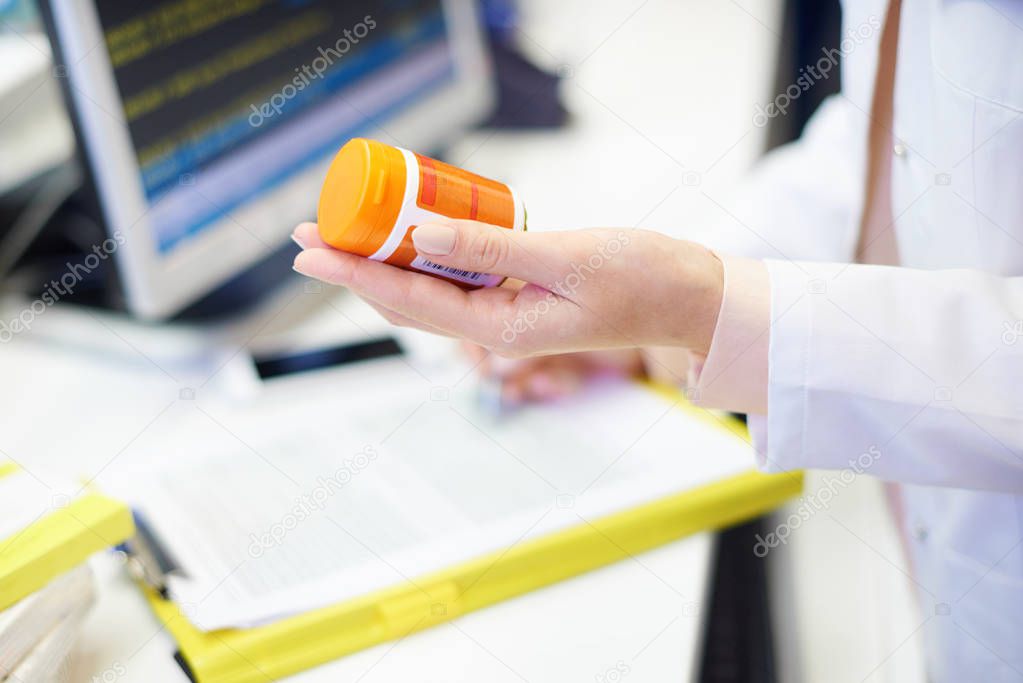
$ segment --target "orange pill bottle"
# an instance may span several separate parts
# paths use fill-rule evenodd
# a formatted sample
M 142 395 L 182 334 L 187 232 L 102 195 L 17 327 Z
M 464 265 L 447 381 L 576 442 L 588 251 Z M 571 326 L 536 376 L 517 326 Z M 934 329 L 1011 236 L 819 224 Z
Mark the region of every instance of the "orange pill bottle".
M 417 254 L 411 239 L 411 232 L 418 225 L 449 218 L 478 220 L 512 230 L 526 230 L 526 214 L 522 202 L 509 186 L 409 151 L 369 139 L 355 138 L 346 143 L 335 156 L 326 175 L 318 205 L 319 232 L 323 240 L 335 248 L 407 269 L 443 278 L 469 288 L 496 286 L 504 280 L 502 276 L 461 270 L 437 264 Z

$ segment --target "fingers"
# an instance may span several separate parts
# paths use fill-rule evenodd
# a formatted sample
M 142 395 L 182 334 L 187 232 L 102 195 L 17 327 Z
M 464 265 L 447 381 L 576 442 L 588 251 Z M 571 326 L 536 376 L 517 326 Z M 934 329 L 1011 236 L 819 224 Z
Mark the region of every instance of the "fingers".
M 462 342 L 462 349 L 475 365 L 476 371 L 485 378 L 498 380 L 502 402 L 506 405 L 516 405 L 529 401 L 541 401 L 552 400 L 575 392 L 583 384 L 585 371 L 584 363 L 574 355 L 557 356 L 535 359 L 508 359 L 477 345 Z
M 584 385 L 587 378 L 582 367 L 550 366 L 540 366 L 530 371 L 523 373 L 506 381 L 502 391 L 502 397 L 511 404 L 529 401 L 545 402 L 560 399 L 578 392 Z
M 544 264 L 544 253 L 552 251 L 533 235 L 526 239 L 525 234 L 474 221 L 451 220 L 449 224 L 426 224 L 413 231 L 412 238 L 418 252 L 436 262 L 462 269 L 501 275 L 537 283 L 551 281 L 556 272 L 552 265 L 558 263 L 556 255 L 548 253 Z M 304 249 L 332 249 L 321 237 L 316 223 L 306 222 L 297 226 L 291 237 Z M 543 237 L 556 241 L 556 235 L 549 233 Z
M 323 255 L 315 255 L 296 260 L 296 270 L 311 267 L 311 271 L 304 274 L 336 284 L 344 284 L 343 280 L 351 265 L 350 255 L 344 254 L 335 260 Z M 363 292 L 355 291 L 375 310 L 390 323 L 448 337 L 455 336 L 452 332 L 401 313 L 388 306 L 374 297 Z M 325 250 L 329 253 L 337 251 L 325 243 L 319 235 L 317 224 L 308 222 L 298 225 L 293 233 L 293 238 L 305 251 Z
M 493 323 L 495 310 L 507 305 L 517 294 L 513 291 L 498 288 L 474 292 L 471 300 L 469 293 L 455 285 L 430 276 L 407 271 L 382 263 L 333 249 L 311 248 L 299 253 L 293 265 L 298 272 L 333 284 L 346 287 L 358 295 L 402 317 L 455 336 L 464 337 L 487 346 L 494 346 L 497 335 Z
M 399 314 L 369 299 L 364 299 L 368 305 L 378 312 L 383 318 L 393 325 L 411 328 L 442 336 L 453 336 L 449 333 Z M 298 225 L 292 235 L 293 240 L 303 249 L 332 249 L 320 238 L 317 223 L 305 222 Z
M 516 361 L 505 368 L 504 373 L 499 375 L 502 379 L 502 400 L 511 405 L 532 401 L 544 402 L 559 399 L 578 392 L 594 374 L 594 369 L 588 361 L 585 354 L 564 354 L 544 358 Z M 499 356 L 494 360 L 501 360 Z
M 396 313 L 370 300 L 364 299 L 364 301 L 387 321 L 392 325 L 414 329 L 440 336 L 453 337 L 453 335 L 447 332 Z
M 489 361 L 490 351 L 485 348 L 474 343 L 463 340 L 460 343 L 460 347 L 471 363 L 473 363 L 475 368 L 485 375 L 489 366 Z
M 560 236 L 556 233 L 544 233 L 534 234 L 514 231 L 470 220 L 453 220 L 447 223 L 432 223 L 419 226 L 412 231 L 413 244 L 419 254 L 442 265 L 473 271 L 506 276 L 542 285 L 556 281 L 564 260 L 560 252 Z
M 511 405 L 531 401 L 551 401 L 570 395 L 580 390 L 594 377 L 603 376 L 625 377 L 639 374 L 642 368 L 640 355 L 637 349 L 574 353 L 523 359 L 509 359 L 491 352 L 480 362 L 481 354 L 488 353 L 479 347 L 466 349 L 478 364 L 478 370 L 484 377 L 501 379 L 502 400 Z
M 328 244 L 324 242 L 320 236 L 317 224 L 312 222 L 305 222 L 298 225 L 292 233 L 292 238 L 303 249 L 313 249 L 315 248 L 328 249 L 332 248 Z

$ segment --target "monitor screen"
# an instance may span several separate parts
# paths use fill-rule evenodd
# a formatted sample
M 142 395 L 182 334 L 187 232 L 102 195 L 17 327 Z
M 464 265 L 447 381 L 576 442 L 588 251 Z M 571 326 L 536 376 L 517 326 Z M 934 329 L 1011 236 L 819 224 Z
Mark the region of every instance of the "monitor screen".
M 302 169 L 331 155 L 345 140 L 453 77 L 454 67 L 440 0 L 337 1 L 327 0 L 173 0 L 156 3 L 131 3 L 118 0 L 96 0 L 96 10 L 123 109 L 122 114 L 137 161 L 156 250 L 165 255 Z

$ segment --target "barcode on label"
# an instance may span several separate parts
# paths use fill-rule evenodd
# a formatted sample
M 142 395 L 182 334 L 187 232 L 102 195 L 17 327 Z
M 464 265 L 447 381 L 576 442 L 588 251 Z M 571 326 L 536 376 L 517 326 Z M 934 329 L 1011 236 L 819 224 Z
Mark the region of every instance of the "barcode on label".
M 463 282 L 471 284 L 485 284 L 488 280 L 489 276 L 487 274 L 459 269 L 438 264 L 418 256 L 410 263 L 411 267 L 424 271 L 436 273 Z

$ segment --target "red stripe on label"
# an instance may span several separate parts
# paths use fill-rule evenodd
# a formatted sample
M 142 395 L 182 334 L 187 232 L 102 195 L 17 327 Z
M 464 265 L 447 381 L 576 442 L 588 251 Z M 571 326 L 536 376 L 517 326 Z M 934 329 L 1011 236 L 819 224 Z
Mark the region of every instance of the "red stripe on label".
M 471 220 L 477 219 L 479 198 L 479 190 L 476 183 L 471 183 L 471 202 L 469 216 Z
M 420 190 L 420 202 L 422 205 L 431 206 L 435 205 L 437 192 L 437 181 L 435 168 L 433 164 L 433 160 L 425 157 L 418 157 L 419 162 L 422 170 L 422 182 Z

